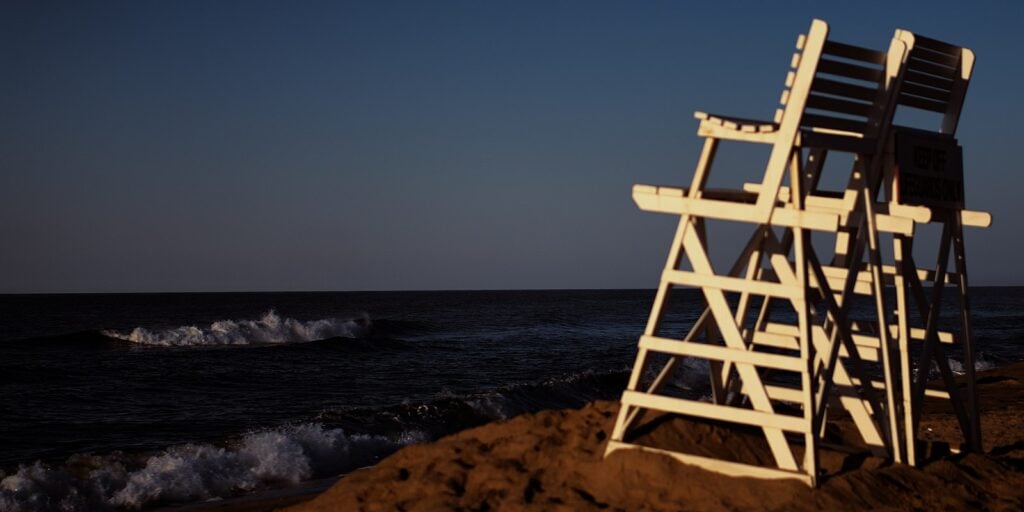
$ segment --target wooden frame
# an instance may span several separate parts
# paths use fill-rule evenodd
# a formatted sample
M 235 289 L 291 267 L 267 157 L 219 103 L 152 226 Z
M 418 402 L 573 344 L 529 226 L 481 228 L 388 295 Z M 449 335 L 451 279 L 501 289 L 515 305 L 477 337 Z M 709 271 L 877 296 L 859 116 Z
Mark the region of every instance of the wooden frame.
M 909 314 L 899 314 L 896 328 L 901 358 L 903 409 L 903 429 L 906 440 L 906 460 L 912 464 L 920 463 L 919 428 L 921 411 L 925 396 L 948 400 L 960 426 L 963 448 L 981 451 L 982 441 L 975 385 L 975 348 L 972 339 L 965 246 L 963 236 L 963 226 L 989 227 L 992 215 L 946 205 L 925 207 L 930 211 L 929 220 L 915 220 L 915 225 L 935 224 L 942 227 L 934 269 L 919 269 L 914 258 L 913 232 L 893 235 L 895 269 L 893 285 L 896 291 L 897 309 L 902 312 L 916 311 L 924 321 L 924 326 L 914 327 Z M 908 50 L 895 85 L 894 97 L 901 107 L 910 107 L 938 113 L 942 117 L 936 134 L 955 135 L 975 60 L 971 50 L 898 29 L 894 37 L 904 43 Z M 950 284 L 957 296 L 960 332 L 941 333 L 937 328 L 944 291 Z M 947 346 L 962 350 L 965 386 L 962 392 L 955 381 L 947 359 Z M 943 382 L 940 389 L 928 389 L 929 369 L 934 362 Z M 892 161 L 886 168 L 886 193 L 891 200 L 895 199 Z M 911 370 L 914 355 L 911 348 L 917 344 L 916 373 Z M 949 256 L 952 251 L 954 271 L 949 270 Z M 924 283 L 931 283 L 930 295 L 925 293 Z
M 952 53 L 950 45 L 920 38 L 899 30 L 885 53 L 829 40 L 827 23 L 814 19 L 808 34 L 799 36 L 776 119 L 770 123 L 696 112 L 698 135 L 706 139 L 689 188 L 635 185 L 632 198 L 644 210 L 681 216 L 606 453 L 622 449 L 636 449 L 667 454 L 685 462 L 731 475 L 765 478 L 794 478 L 815 486 L 818 478 L 818 455 L 830 406 L 841 408 L 850 415 L 866 446 L 899 462 L 916 462 L 916 431 L 923 396 L 950 396 L 965 431 L 980 443 L 976 411 L 962 406 L 949 377 L 946 390 L 926 390 L 921 381 L 911 381 L 909 344 L 916 340 L 922 343 L 922 362 L 943 352 L 942 344 L 961 343 L 971 352 L 962 225 L 988 225 L 992 218 L 984 212 L 950 211 L 878 200 L 883 182 L 891 183 L 892 119 L 899 104 L 935 110 L 942 101 L 949 101 L 942 128 L 955 127 L 966 86 L 954 80 L 942 96 L 920 82 L 936 69 L 924 69 L 911 51 Z M 648 409 L 761 428 L 776 467 L 753 466 L 634 444 L 628 437 Z M 720 139 L 772 145 L 762 182 L 746 184 L 741 191 L 705 188 Z M 716 273 L 707 255 L 707 218 L 751 224 L 753 234 L 727 274 Z M 671 290 L 678 286 L 700 287 L 706 308 L 686 336 L 675 340 L 659 333 Z M 909 251 L 917 223 L 944 222 L 943 248 L 955 247 L 957 272 L 947 273 L 945 255 L 934 270 L 918 270 Z M 683 356 L 709 360 L 712 401 L 688 400 L 661 392 Z M 834 195 L 817 189 L 828 153 L 854 153 L 854 162 L 845 191 Z M 958 333 L 938 332 L 936 318 L 942 286 L 952 282 L 960 292 L 963 329 Z M 920 327 L 910 326 L 905 314 L 910 291 L 928 322 Z M 818 256 L 811 242 L 813 233 L 832 238 L 834 250 L 827 261 Z M 669 356 L 652 382 L 641 385 L 641 379 L 655 352 Z M 851 305 L 856 294 L 874 302 L 873 316 L 855 319 Z M 894 262 L 886 265 L 880 248 L 883 235 L 894 239 Z M 791 320 L 773 318 L 773 304 L 793 308 Z M 773 371 L 799 375 L 800 385 L 775 381 Z M 920 280 L 936 283 L 931 302 L 924 299 Z M 887 304 L 886 287 L 897 289 L 897 305 Z M 797 462 L 793 448 L 803 444 L 803 460 Z M 895 326 L 889 322 L 895 312 L 900 319 Z

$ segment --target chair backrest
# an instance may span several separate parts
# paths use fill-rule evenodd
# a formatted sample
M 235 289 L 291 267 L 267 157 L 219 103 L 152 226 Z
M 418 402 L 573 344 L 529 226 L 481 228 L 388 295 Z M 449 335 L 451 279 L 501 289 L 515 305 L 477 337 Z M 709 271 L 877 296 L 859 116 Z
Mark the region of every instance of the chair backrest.
M 798 50 L 793 56 L 780 102 L 783 106 L 776 112 L 775 121 L 779 126 L 757 201 L 757 208 L 768 218 L 786 170 L 790 164 L 798 139 L 802 148 L 812 145 L 856 152 L 864 151 L 863 139 L 874 136 L 881 124 L 877 121 L 884 111 L 887 90 L 884 86 L 886 73 L 886 53 L 828 40 L 829 25 L 822 20 L 814 19 L 807 34 L 799 37 L 796 45 Z M 805 134 L 815 135 L 818 140 L 812 142 Z
M 776 111 L 775 121 L 780 126 L 757 201 L 758 210 L 768 211 L 774 201 L 799 136 L 800 147 L 810 147 L 864 154 L 878 152 L 878 142 L 891 122 L 892 107 L 890 65 L 897 53 L 896 61 L 903 62 L 904 43 L 895 41 L 888 53 L 830 40 L 827 22 L 815 18 L 806 36 L 800 35 L 781 99 L 782 107 Z
M 938 129 L 916 126 L 910 129 L 900 126 L 895 135 L 909 137 L 908 147 L 921 144 L 927 147 L 934 144 L 942 151 L 952 150 L 960 155 L 954 139 L 967 90 L 972 74 L 975 60 L 974 53 L 969 49 L 915 34 L 907 30 L 897 29 L 893 37 L 907 47 L 905 59 L 899 64 L 890 63 L 889 73 L 895 75 L 893 90 L 897 110 L 907 107 L 940 114 L 942 119 Z M 943 209 L 949 208 L 962 209 L 962 167 L 958 163 L 952 167 L 951 174 L 940 179 L 934 176 L 936 169 L 929 169 L 927 178 L 915 177 L 911 162 L 916 160 L 908 152 L 899 150 L 900 142 L 894 141 L 893 151 L 894 159 L 886 169 L 887 195 L 894 201 Z M 909 185 L 916 182 L 928 183 L 928 189 Z M 905 165 L 903 169 L 895 162 L 901 158 Z M 935 142 L 935 134 L 939 134 L 939 139 L 948 142 Z M 951 149 L 945 144 L 953 144 Z
M 907 30 L 897 29 L 893 37 L 905 43 L 908 50 L 901 74 L 896 83 L 898 104 L 941 114 L 943 117 L 939 133 L 955 134 L 967 89 L 973 70 L 975 58 L 972 50 L 915 34 Z
M 799 119 L 798 125 L 802 130 L 858 138 L 871 137 L 876 134 L 885 104 L 886 95 L 885 86 L 887 53 L 827 39 L 827 25 L 824 39 L 818 41 L 812 38 L 819 23 L 825 25 L 822 20 L 814 20 L 808 36 L 801 35 L 797 42 L 798 53 L 794 54 L 784 91 L 780 100 L 783 107 L 776 111 L 776 122 L 781 123 L 792 115 Z M 802 74 L 812 76 L 805 98 L 794 98 L 797 90 L 793 88 L 797 77 Z M 811 49 L 807 45 L 816 45 L 817 60 L 811 61 L 806 58 Z

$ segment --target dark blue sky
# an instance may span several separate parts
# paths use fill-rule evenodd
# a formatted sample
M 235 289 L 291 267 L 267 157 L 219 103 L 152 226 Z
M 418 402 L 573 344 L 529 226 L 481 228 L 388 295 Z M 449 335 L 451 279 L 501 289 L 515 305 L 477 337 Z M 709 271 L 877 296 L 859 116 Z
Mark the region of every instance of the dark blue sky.
M 7 1 L 0 14 L 0 292 L 311 290 L 654 287 L 674 228 L 673 218 L 637 211 L 629 196 L 632 183 L 688 184 L 699 151 L 694 109 L 767 119 L 775 110 L 795 38 L 816 16 L 827 20 L 839 40 L 884 49 L 897 26 L 974 48 L 979 59 L 959 131 L 965 151 L 968 206 L 993 211 L 995 227 L 967 234 L 973 284 L 1024 284 L 1019 261 L 1024 223 L 1017 211 L 1024 180 L 1020 136 L 1024 7 L 1019 3 L 849 3 L 848 7 L 806 2 L 697 3 L 671 2 L 133 2 L 96 4 Z M 725 145 L 715 176 L 760 176 L 763 154 Z M 715 251 L 729 253 L 728 235 Z

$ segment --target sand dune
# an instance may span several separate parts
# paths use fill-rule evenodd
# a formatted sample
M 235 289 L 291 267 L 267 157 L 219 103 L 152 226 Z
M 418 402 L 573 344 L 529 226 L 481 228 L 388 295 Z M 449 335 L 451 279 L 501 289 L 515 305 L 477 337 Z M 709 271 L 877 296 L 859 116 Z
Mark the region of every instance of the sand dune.
M 547 411 L 498 422 L 452 435 L 433 443 L 406 447 L 373 467 L 350 474 L 315 499 L 288 509 L 297 511 L 364 510 L 862 510 L 866 509 L 923 510 L 976 509 L 1023 510 L 1024 504 L 1024 364 L 979 373 L 979 389 L 986 454 L 942 455 L 943 442 L 929 442 L 933 457 L 922 469 L 890 464 L 878 458 L 829 452 L 822 455 L 822 464 L 830 473 L 817 490 L 794 481 L 769 481 L 725 477 L 654 454 L 618 452 L 606 459 L 601 458 L 618 406 L 615 402 L 595 402 L 579 410 Z M 656 439 L 660 445 L 685 446 L 690 450 L 748 461 L 769 460 L 770 455 L 758 436 L 710 425 L 664 416 L 651 418 L 646 436 Z M 946 404 L 930 403 L 922 421 L 930 441 L 938 441 L 956 429 L 952 414 L 942 411 Z M 834 435 L 842 436 L 848 428 L 841 420 L 830 426 Z

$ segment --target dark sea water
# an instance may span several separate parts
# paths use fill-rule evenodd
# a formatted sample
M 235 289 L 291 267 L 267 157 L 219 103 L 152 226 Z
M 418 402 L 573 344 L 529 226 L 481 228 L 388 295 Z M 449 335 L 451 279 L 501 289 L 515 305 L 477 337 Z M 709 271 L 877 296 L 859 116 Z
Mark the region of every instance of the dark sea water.
M 0 295 L 0 510 L 89 510 L 150 508 L 173 503 L 192 502 L 331 476 L 371 464 L 404 445 L 429 440 L 490 421 L 550 408 L 577 407 L 594 399 L 616 399 L 624 388 L 653 296 L 650 290 L 46 295 Z M 977 288 L 971 291 L 980 368 L 1024 360 L 1024 288 Z M 666 328 L 681 332 L 697 318 L 700 305 L 696 291 L 677 292 Z M 678 387 L 698 397 L 707 391 L 701 382 L 680 382 Z

